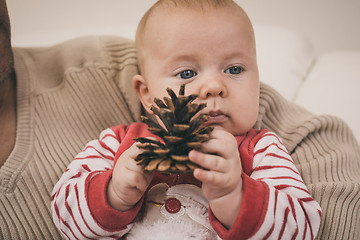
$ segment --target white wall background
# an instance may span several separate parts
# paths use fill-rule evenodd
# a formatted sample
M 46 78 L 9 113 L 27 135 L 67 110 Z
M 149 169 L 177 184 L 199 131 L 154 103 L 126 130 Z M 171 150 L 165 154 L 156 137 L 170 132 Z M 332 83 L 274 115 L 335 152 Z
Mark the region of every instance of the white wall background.
M 100 34 L 116 34 L 133 38 L 137 23 L 145 11 L 157 0 L 7 0 L 8 7 L 12 25 L 12 41 L 15 46 L 35 46 L 52 44 L 78 36 Z M 293 29 L 308 38 L 318 53 L 336 50 L 360 50 L 360 0 L 236 0 L 248 13 L 254 24 L 265 24 L 282 26 Z

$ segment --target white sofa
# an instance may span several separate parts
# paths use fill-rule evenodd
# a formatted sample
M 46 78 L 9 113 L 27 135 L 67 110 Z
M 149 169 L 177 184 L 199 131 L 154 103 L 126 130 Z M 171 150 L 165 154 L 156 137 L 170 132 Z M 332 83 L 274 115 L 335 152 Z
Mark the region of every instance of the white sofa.
M 353 131 L 360 144 L 360 100 L 360 51 L 337 51 L 316 55 L 315 51 L 310 42 L 292 30 L 273 26 L 267 26 L 262 25 L 254 27 L 256 36 L 258 61 L 261 81 L 265 82 L 272 86 L 288 99 L 315 113 L 322 114 L 329 114 L 337 116 L 345 120 Z

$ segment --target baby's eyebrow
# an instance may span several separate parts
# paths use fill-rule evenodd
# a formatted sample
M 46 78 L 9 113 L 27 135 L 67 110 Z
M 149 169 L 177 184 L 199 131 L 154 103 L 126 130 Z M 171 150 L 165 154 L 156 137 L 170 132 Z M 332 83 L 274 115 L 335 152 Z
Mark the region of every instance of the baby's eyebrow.
M 172 62 L 181 61 L 192 61 L 197 60 L 196 54 L 192 53 L 182 53 L 180 54 L 176 54 L 175 56 L 175 54 L 170 57 L 169 56 L 169 61 L 174 61 Z
M 236 49 L 236 51 L 231 51 L 228 53 L 224 53 L 225 59 L 229 59 L 240 58 L 246 57 L 250 55 L 250 52 L 248 51 L 244 51 L 240 49 Z

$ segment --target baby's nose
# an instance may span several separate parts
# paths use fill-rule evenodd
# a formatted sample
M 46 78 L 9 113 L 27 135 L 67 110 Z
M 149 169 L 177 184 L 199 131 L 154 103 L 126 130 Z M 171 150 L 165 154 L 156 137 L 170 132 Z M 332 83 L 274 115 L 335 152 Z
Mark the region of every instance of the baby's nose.
M 226 85 L 223 78 L 218 74 L 219 75 L 209 77 L 205 79 L 204 80 L 201 87 L 199 96 L 200 98 L 217 97 L 215 96 L 225 97 L 227 92 L 226 87 Z

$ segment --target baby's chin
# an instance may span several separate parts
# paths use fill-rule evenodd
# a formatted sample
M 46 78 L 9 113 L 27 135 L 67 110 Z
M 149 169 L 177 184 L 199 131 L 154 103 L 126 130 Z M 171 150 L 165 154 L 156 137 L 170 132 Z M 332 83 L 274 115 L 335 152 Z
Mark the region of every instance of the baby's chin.
M 247 127 L 241 126 L 234 126 L 230 121 L 228 117 L 228 120 L 222 123 L 212 123 L 210 124 L 206 123 L 210 126 L 217 127 L 219 127 L 230 133 L 235 136 L 239 136 L 244 134 L 253 128 L 251 127 L 245 126 Z

